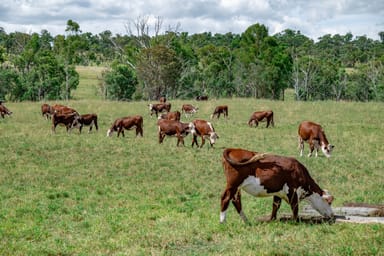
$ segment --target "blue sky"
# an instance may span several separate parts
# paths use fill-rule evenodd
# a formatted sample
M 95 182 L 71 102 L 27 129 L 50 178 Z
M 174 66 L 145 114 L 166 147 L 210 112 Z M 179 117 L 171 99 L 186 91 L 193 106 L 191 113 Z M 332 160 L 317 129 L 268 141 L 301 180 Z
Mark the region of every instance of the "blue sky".
M 229 32 L 240 34 L 249 26 L 256 23 L 263 24 L 268 27 L 270 35 L 280 32 L 287 28 L 299 31 L 303 34 L 315 40 L 326 34 L 337 34 L 344 35 L 349 32 L 356 36 L 366 36 L 373 39 L 378 40 L 378 33 L 384 30 L 384 0 L 324 0 L 320 1 L 300 0 L 193 0 L 186 1 L 170 0 L 156 0 L 148 1 L 128 0 L 9 0 L 0 2 L 0 26 L 8 33 L 17 31 L 27 33 L 40 32 L 44 29 L 49 31 L 53 35 L 64 34 L 67 20 L 71 19 L 79 24 L 82 31 L 97 34 L 109 29 L 114 34 L 128 34 L 128 26 L 139 17 L 148 17 L 149 26 L 158 16 L 163 20 L 162 26 L 164 30 L 177 27 L 179 32 L 187 32 L 191 34 L 205 32 L 219 33 L 223 34 Z

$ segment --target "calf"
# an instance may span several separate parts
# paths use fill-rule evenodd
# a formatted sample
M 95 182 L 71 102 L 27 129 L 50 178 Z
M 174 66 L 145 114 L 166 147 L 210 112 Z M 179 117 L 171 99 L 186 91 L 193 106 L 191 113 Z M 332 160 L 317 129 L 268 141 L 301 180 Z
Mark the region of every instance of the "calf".
M 319 124 L 313 122 L 307 121 L 303 121 L 299 126 L 298 130 L 299 140 L 300 156 L 304 155 L 303 154 L 304 148 L 304 141 L 308 141 L 310 148 L 310 152 L 307 157 L 311 157 L 314 149 L 316 148 L 315 156 L 318 157 L 318 150 L 320 146 L 322 151 L 326 157 L 330 157 L 333 149 L 334 145 L 329 144 L 323 129 Z
M 183 137 L 187 136 L 193 126 L 191 123 L 184 123 L 177 121 L 173 120 L 159 119 L 157 123 L 158 127 L 158 131 L 159 143 L 160 145 L 162 143 L 166 135 L 169 136 L 175 136 L 178 138 L 177 142 L 177 146 L 179 146 L 180 142 L 184 145 L 184 141 Z
M 190 104 L 183 104 L 182 107 L 181 112 L 184 113 L 186 118 L 187 118 L 197 112 L 198 108 L 199 107 L 195 107 Z
M 223 105 L 221 106 L 217 106 L 214 111 L 212 115 L 211 114 L 211 119 L 213 119 L 216 115 L 217 119 L 220 117 L 220 114 L 223 114 L 226 119 L 228 116 L 228 107 L 227 105 Z
M 167 102 L 165 103 L 150 104 L 148 105 L 151 117 L 155 112 L 156 117 L 158 117 L 158 113 L 160 113 L 164 111 L 169 112 L 170 112 L 171 106 L 171 104 Z
M 332 220 L 334 216 L 331 205 L 333 198 L 326 190 L 322 190 L 311 177 L 305 166 L 293 158 L 269 154 L 262 154 L 242 149 L 229 148 L 224 150 L 222 160 L 227 183 L 224 191 L 221 197 L 221 204 L 220 223 L 225 222 L 227 209 L 230 201 L 232 202 L 243 221 L 247 223 L 247 218 L 242 210 L 240 189 L 243 189 L 248 193 L 256 197 L 260 197 L 273 196 L 273 205 L 272 209 L 271 220 L 276 219 L 277 212 L 280 207 L 282 199 L 289 204 L 293 213 L 293 219 L 298 220 L 299 200 L 306 199 L 320 214 Z
M 60 124 L 65 126 L 67 131 L 67 132 L 72 129 L 75 128 L 79 128 L 80 130 L 81 125 L 79 121 L 80 116 L 78 114 L 74 113 L 66 114 L 54 113 L 52 116 L 52 131 L 55 132 L 56 126 Z
M 116 119 L 109 130 L 107 132 L 107 136 L 111 136 L 114 131 L 117 131 L 117 136 L 118 138 L 121 132 L 124 138 L 125 137 L 124 130 L 124 129 L 129 130 L 135 128 L 136 128 L 136 136 L 140 135 L 142 138 L 143 134 L 143 117 L 139 115 L 134 115 L 136 116 L 130 116 Z
M 2 118 L 5 118 L 5 115 L 7 115 L 11 116 L 12 114 L 11 110 L 10 112 L 9 110 L 6 106 L 5 108 L 5 105 L 2 104 L 2 101 L 0 104 L 0 114 Z
M 252 114 L 248 122 L 248 124 L 251 128 L 254 123 L 256 128 L 257 127 L 259 122 L 263 122 L 266 121 L 267 123 L 266 128 L 268 128 L 270 124 L 274 127 L 273 111 L 271 110 L 267 111 L 257 111 Z
M 47 120 L 50 119 L 51 119 L 51 117 L 54 112 L 53 108 L 48 104 L 45 103 L 41 105 L 41 110 L 42 116 L 46 118 Z
M 80 134 L 81 133 L 83 126 L 90 126 L 88 133 L 90 133 L 94 125 L 96 129 L 97 132 L 98 130 L 98 125 L 97 120 L 98 118 L 96 114 L 82 114 L 84 115 L 80 115 L 80 118 L 77 120 L 79 121 L 81 125 L 79 129 Z
M 178 111 L 173 111 L 175 112 L 170 112 L 162 114 L 159 117 L 159 119 L 163 119 L 170 120 L 180 121 L 181 113 Z
M 213 147 L 213 145 L 219 137 L 215 131 L 214 128 L 211 123 L 204 120 L 195 120 L 192 122 L 193 126 L 191 126 L 191 134 L 193 135 L 192 146 L 193 147 L 195 143 L 198 148 L 199 146 L 197 140 L 197 136 L 201 136 L 202 142 L 200 146 L 201 149 L 205 143 L 205 138 L 208 138 L 210 142 L 211 147 Z

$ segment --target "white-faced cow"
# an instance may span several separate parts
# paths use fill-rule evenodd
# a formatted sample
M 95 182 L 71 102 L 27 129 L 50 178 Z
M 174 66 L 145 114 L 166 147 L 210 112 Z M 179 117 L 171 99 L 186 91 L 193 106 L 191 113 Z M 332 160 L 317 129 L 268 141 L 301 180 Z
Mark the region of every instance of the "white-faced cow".
M 96 129 L 98 132 L 98 124 L 97 120 L 98 118 L 97 114 L 91 113 L 93 114 L 86 114 L 80 115 L 79 119 L 77 120 L 79 121 L 81 125 L 79 129 L 80 134 L 81 133 L 83 126 L 90 126 L 88 133 L 89 133 L 93 130 L 92 129 L 94 125 Z
M 314 209 L 327 218 L 333 219 L 334 215 L 331 206 L 333 198 L 326 190 L 322 190 L 316 182 L 311 177 L 306 167 L 294 158 L 287 157 L 269 154 L 262 154 L 242 149 L 229 148 L 224 150 L 222 159 L 227 185 L 221 197 L 221 204 L 220 223 L 225 222 L 227 209 L 231 200 L 242 219 L 247 223 L 247 218 L 242 210 L 241 201 L 241 189 L 253 196 L 258 197 L 262 197 L 273 196 L 273 200 L 271 220 L 276 219 L 276 215 L 281 203 L 282 199 L 289 204 L 293 213 L 293 219 L 297 221 L 299 206 L 299 202 L 304 199 L 308 201 Z
M 228 106 L 226 105 L 220 105 L 222 106 L 217 106 L 214 111 L 212 115 L 211 114 L 211 119 L 213 119 L 216 115 L 217 119 L 219 118 L 221 114 L 223 114 L 225 118 L 228 118 Z
M 166 136 L 176 136 L 178 140 L 177 141 L 177 145 L 178 147 L 181 142 L 183 146 L 184 144 L 184 140 L 183 138 L 188 135 L 188 134 L 191 130 L 192 124 L 190 123 L 184 123 L 177 121 L 173 120 L 159 119 L 157 123 L 158 127 L 158 132 L 159 144 L 161 144 Z
M 134 115 L 136 116 L 130 116 L 116 119 L 109 130 L 107 132 L 107 136 L 111 136 L 113 132 L 117 132 L 117 136 L 118 138 L 121 132 L 124 138 L 125 137 L 124 130 L 130 130 L 134 128 L 136 129 L 136 136 L 140 135 L 142 138 L 143 134 L 143 117 L 139 115 Z
M 198 111 L 198 107 L 194 107 L 193 105 L 189 104 L 183 104 L 181 109 L 181 113 L 184 113 L 185 117 L 187 118 L 192 115 Z
M 47 120 L 50 119 L 54 112 L 54 109 L 48 104 L 45 103 L 41 105 L 41 110 L 42 116 L 46 118 Z
M 217 133 L 215 132 L 214 128 L 211 123 L 204 120 L 201 120 L 197 119 L 192 122 L 193 126 L 191 128 L 191 134 L 193 135 L 192 146 L 193 147 L 195 143 L 198 148 L 199 146 L 197 140 L 197 136 L 200 136 L 202 141 L 200 147 L 203 147 L 206 138 L 209 139 L 211 147 L 213 147 L 213 145 L 219 137 Z
M 304 141 L 308 141 L 310 148 L 310 152 L 308 155 L 310 158 L 314 149 L 316 149 L 315 156 L 318 157 L 318 150 L 320 146 L 322 151 L 326 157 L 330 157 L 333 149 L 334 145 L 329 144 L 323 129 L 319 124 L 312 122 L 308 121 L 304 121 L 299 125 L 298 132 L 299 136 L 299 140 L 300 156 L 304 155 L 303 154 L 304 148 Z
M 175 112 L 170 112 L 161 114 L 158 118 L 158 119 L 162 119 L 171 120 L 180 121 L 181 115 L 182 114 L 178 111 L 173 111 Z
M 12 115 L 12 112 L 10 111 L 9 110 L 5 105 L 4 106 L 0 100 L 0 114 L 3 119 L 5 116 L 6 115 L 10 115 L 8 116 Z
M 267 123 L 266 128 L 268 128 L 270 124 L 274 127 L 273 111 L 271 110 L 268 111 L 257 111 L 252 114 L 248 122 L 248 124 L 251 128 L 252 127 L 254 123 L 256 128 L 260 122 L 262 122 L 266 121 Z
M 170 112 L 171 106 L 172 105 L 168 102 L 164 103 L 156 103 L 152 104 L 152 103 L 148 105 L 151 117 L 155 112 L 156 117 L 158 117 L 158 114 L 164 112 L 164 111 L 169 112 Z
M 79 115 L 75 113 L 65 114 L 58 113 L 54 113 L 52 116 L 52 132 L 56 132 L 55 130 L 57 125 L 63 125 L 67 128 L 66 129 L 67 132 L 73 129 L 74 128 L 79 128 L 80 130 L 81 125 L 79 121 L 80 116 Z

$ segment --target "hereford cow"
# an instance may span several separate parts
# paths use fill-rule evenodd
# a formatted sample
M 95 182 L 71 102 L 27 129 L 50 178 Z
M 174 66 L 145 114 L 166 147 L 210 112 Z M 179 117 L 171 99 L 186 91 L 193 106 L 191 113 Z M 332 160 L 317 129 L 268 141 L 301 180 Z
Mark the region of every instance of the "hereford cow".
M 267 111 L 257 111 L 252 114 L 248 122 L 248 124 L 251 128 L 254 123 L 256 128 L 260 122 L 262 122 L 266 121 L 267 123 L 266 128 L 268 128 L 270 124 L 274 127 L 273 111 L 271 110 Z
M 299 140 L 300 156 L 304 155 L 303 154 L 304 148 L 304 141 L 308 141 L 310 148 L 310 152 L 307 157 L 311 157 L 314 149 L 316 148 L 315 156 L 318 157 L 318 150 L 320 146 L 322 151 L 326 157 L 330 157 L 333 149 L 334 145 L 329 144 L 323 129 L 319 124 L 313 122 L 307 121 L 303 121 L 299 126 L 298 130 Z
M 187 118 L 192 115 L 198 111 L 198 107 L 195 107 L 190 104 L 183 104 L 181 109 L 181 113 L 184 113 L 185 117 Z
M 9 110 L 6 106 L 2 104 L 2 101 L 0 104 L 0 114 L 2 118 L 5 118 L 5 115 L 7 115 L 11 116 L 12 114 L 11 110 L 10 112 Z
M 139 115 L 134 115 L 136 116 L 130 116 L 116 119 L 109 130 L 107 132 L 107 136 L 111 136 L 114 131 L 116 132 L 117 130 L 117 136 L 118 138 L 121 132 L 124 138 L 125 137 L 124 130 L 129 130 L 135 128 L 136 130 L 136 136 L 140 135 L 142 138 L 143 134 L 143 117 Z
M 225 222 L 227 209 L 231 200 L 243 221 L 247 223 L 247 218 L 242 210 L 240 189 L 243 189 L 248 193 L 256 197 L 260 197 L 273 196 L 273 200 L 271 220 L 276 219 L 276 215 L 281 203 L 282 199 L 290 204 L 294 221 L 298 218 L 299 203 L 302 199 L 306 199 L 320 214 L 330 219 L 335 218 L 330 204 L 334 198 L 325 191 L 321 189 L 311 177 L 306 167 L 294 158 L 287 157 L 269 154 L 262 154 L 242 149 L 229 148 L 224 150 L 222 160 L 227 183 L 224 191 L 221 197 L 221 204 L 220 223 Z
M 156 117 L 158 117 L 158 114 L 165 111 L 168 112 L 170 112 L 171 106 L 171 104 L 167 102 L 165 103 L 150 104 L 148 105 L 151 117 L 155 112 Z
M 48 120 L 49 118 L 50 120 L 53 113 L 54 113 L 54 109 L 48 104 L 45 103 L 41 105 L 41 110 L 42 116 L 46 118 Z
M 98 132 L 98 125 L 97 120 L 98 118 L 96 114 L 83 114 L 82 116 L 81 114 L 78 120 L 79 121 L 81 125 L 79 129 L 80 134 L 81 133 L 83 126 L 90 126 L 88 133 L 90 133 L 94 125 L 96 129 Z
M 181 113 L 178 111 L 173 111 L 175 112 L 170 112 L 161 114 L 159 117 L 159 119 L 163 119 L 170 120 L 180 121 Z
M 177 121 L 173 120 L 159 119 L 157 123 L 158 127 L 158 131 L 159 143 L 160 145 L 162 143 L 166 135 L 169 136 L 175 136 L 178 138 L 177 142 L 177 146 L 179 146 L 180 142 L 184 145 L 184 141 L 183 137 L 187 136 L 193 126 L 191 123 L 184 123 Z
M 212 115 L 211 114 L 211 119 L 213 119 L 216 115 L 217 119 L 219 118 L 222 113 L 226 119 L 228 116 L 228 107 L 227 105 L 223 105 L 221 106 L 217 106 L 214 111 Z
M 204 95 L 200 95 L 196 97 L 196 100 L 199 101 L 207 101 L 208 100 L 208 96 Z
M 80 116 L 79 115 L 75 113 L 65 114 L 58 113 L 54 113 L 52 116 L 52 131 L 55 132 L 56 126 L 60 124 L 60 125 L 64 125 L 66 128 L 67 132 L 73 129 L 74 128 L 79 128 L 80 130 L 81 125 L 79 121 Z
M 205 143 L 205 138 L 209 139 L 211 147 L 213 147 L 213 145 L 219 137 L 215 131 L 214 128 L 211 123 L 204 120 L 195 120 L 192 122 L 193 126 L 191 126 L 191 134 L 193 135 L 192 146 L 193 148 L 194 144 L 196 144 L 198 148 L 199 146 L 197 140 L 197 136 L 201 136 L 202 142 L 200 146 L 201 149 Z

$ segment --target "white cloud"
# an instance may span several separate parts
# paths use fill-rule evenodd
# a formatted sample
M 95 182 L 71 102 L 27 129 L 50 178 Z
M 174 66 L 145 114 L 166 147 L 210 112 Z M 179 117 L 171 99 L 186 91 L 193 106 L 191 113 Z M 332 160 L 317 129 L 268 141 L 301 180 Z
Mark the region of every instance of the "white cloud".
M 164 28 L 180 24 L 181 30 L 190 34 L 203 32 L 222 33 L 230 32 L 239 34 L 243 32 L 251 25 L 258 23 L 263 24 L 269 28 L 270 34 L 278 33 L 286 29 L 299 30 L 303 34 L 314 39 L 326 34 L 345 34 L 350 32 L 355 36 L 366 35 L 374 39 L 378 39 L 378 32 L 384 31 L 384 1 L 380 0 L 367 1 L 363 0 L 330 0 L 318 1 L 296 0 L 192 0 L 188 1 L 170 0 L 154 0 L 150 1 L 124 0 L 12 0 L 0 2 L 0 27 L 4 28 L 6 32 L 40 32 L 44 28 L 54 35 L 64 33 L 67 20 L 71 19 L 77 22 L 83 32 L 90 32 L 94 35 L 109 29 L 112 33 L 127 34 L 125 26 L 128 22 L 144 16 L 155 17 L 162 17 Z

